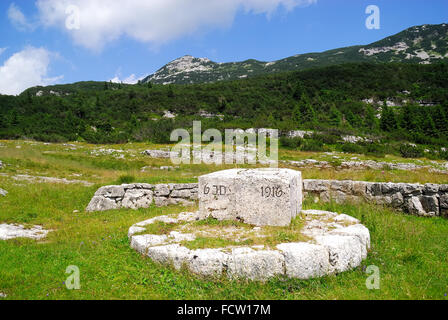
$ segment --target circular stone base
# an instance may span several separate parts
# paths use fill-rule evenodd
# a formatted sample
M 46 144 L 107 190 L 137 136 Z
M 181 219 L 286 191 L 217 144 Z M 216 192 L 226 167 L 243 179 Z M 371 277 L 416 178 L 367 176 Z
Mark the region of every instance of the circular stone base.
M 248 239 L 259 239 L 262 244 L 264 238 L 268 237 L 269 229 L 261 227 L 231 225 L 217 227 L 195 223 L 207 219 L 198 212 L 157 217 L 134 225 L 128 230 L 132 248 L 160 263 L 173 266 L 178 270 L 184 267 L 196 274 L 206 276 L 220 276 L 225 275 L 232 279 L 266 280 L 273 277 L 284 276 L 291 278 L 308 279 L 342 272 L 358 267 L 367 256 L 367 252 L 370 247 L 370 231 L 356 219 L 347 215 L 315 210 L 301 211 L 302 225 L 297 231 L 299 241 L 286 243 L 281 242 L 258 245 L 241 245 Z M 205 238 L 213 238 L 218 241 L 232 241 L 233 245 L 220 248 L 188 249 L 188 243 Z M 146 234 L 158 223 L 166 224 L 165 234 Z

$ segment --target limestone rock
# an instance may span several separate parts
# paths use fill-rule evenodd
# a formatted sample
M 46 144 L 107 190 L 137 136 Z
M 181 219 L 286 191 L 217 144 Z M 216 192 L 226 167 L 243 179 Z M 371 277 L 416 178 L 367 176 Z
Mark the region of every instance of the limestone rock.
M 424 212 L 426 213 L 425 216 L 435 216 L 439 215 L 439 201 L 437 197 L 435 196 L 421 196 L 420 199 Z
M 148 208 L 150 207 L 153 201 L 153 193 L 151 190 L 141 189 L 130 189 L 128 190 L 127 190 L 124 197 L 122 201 L 122 207 L 125 208 L 133 209 Z
M 332 234 L 346 236 L 353 236 L 358 238 L 361 243 L 361 247 L 362 259 L 365 259 L 367 256 L 367 250 L 370 249 L 371 242 L 370 241 L 370 233 L 368 229 L 364 226 L 358 223 L 359 224 L 352 225 L 342 228 L 334 230 L 330 232 Z
M 284 257 L 280 252 L 272 250 L 254 250 L 250 248 L 237 248 L 232 250 L 231 258 L 229 259 L 228 268 L 228 274 L 230 278 L 244 278 L 252 280 L 260 280 L 262 281 L 283 274 Z
M 300 212 L 302 203 L 302 181 L 300 172 L 287 169 L 259 169 L 253 170 L 233 169 L 218 172 L 199 177 L 199 200 L 200 212 L 221 220 L 241 220 L 246 223 L 261 226 L 267 225 L 278 226 L 287 226 L 296 215 Z
M 148 248 L 146 253 L 148 257 L 157 262 L 163 264 L 169 264 L 173 265 L 175 269 L 179 270 L 186 265 L 189 259 L 191 251 L 188 249 L 178 244 L 169 245 L 152 247 Z
M 9 193 L 7 191 L 0 188 L 0 196 L 5 196 Z
M 440 196 L 440 207 L 443 209 L 448 209 L 448 194 L 444 194 Z
M 407 199 L 405 203 L 405 207 L 408 212 L 412 214 L 423 216 L 426 215 L 426 212 L 425 212 L 421 203 L 419 197 L 412 197 L 408 199 Z
M 330 181 L 324 180 L 304 180 L 303 182 L 304 186 L 304 190 L 308 192 L 313 192 L 311 193 L 317 192 L 328 191 L 330 188 Z
M 327 249 L 322 246 L 303 242 L 301 243 L 290 243 L 278 245 L 277 248 L 283 253 L 285 261 L 286 275 L 291 278 L 307 279 L 324 276 L 330 271 L 329 256 Z
M 0 224 L 0 240 L 9 240 L 17 238 L 27 238 L 36 240 L 40 240 L 46 237 L 50 230 L 45 230 L 40 226 L 34 226 L 31 228 L 26 228 L 22 225 L 10 224 Z
M 188 262 L 189 268 L 191 272 L 204 276 L 221 276 L 225 270 L 224 268 L 227 264 L 229 259 L 229 255 L 224 253 L 218 249 L 203 249 L 199 250 L 191 251 L 190 256 Z
M 95 194 L 95 196 L 99 197 L 103 197 L 121 199 L 124 197 L 125 193 L 125 188 L 122 186 L 107 186 L 100 188 Z
M 329 256 L 330 270 L 337 273 L 343 272 L 357 266 L 361 263 L 363 255 L 363 251 L 361 242 L 358 237 L 352 236 L 328 235 L 316 237 L 317 244 L 324 246 L 329 252 Z
M 155 196 L 160 197 L 166 197 L 170 195 L 171 189 L 169 185 L 165 184 L 159 184 L 161 185 L 156 185 L 154 192 Z
M 133 236 L 131 240 L 131 247 L 137 251 L 142 254 L 145 254 L 148 247 L 160 245 L 165 243 L 168 239 L 168 237 L 164 235 L 141 235 L 139 236 Z
M 94 196 L 88 206 L 86 210 L 88 212 L 106 211 L 111 210 L 119 209 L 120 205 L 114 200 L 100 196 Z

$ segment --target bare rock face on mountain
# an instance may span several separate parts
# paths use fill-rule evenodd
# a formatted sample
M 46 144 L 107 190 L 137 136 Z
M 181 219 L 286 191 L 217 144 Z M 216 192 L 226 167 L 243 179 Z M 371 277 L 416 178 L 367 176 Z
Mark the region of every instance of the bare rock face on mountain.
M 430 64 L 448 60 L 448 24 L 415 26 L 379 41 L 366 46 L 355 46 L 336 49 L 320 53 L 313 53 L 297 55 L 280 60 L 269 62 L 263 62 L 252 59 L 240 62 L 218 63 L 205 58 L 196 58 L 189 55 L 174 60 L 143 80 L 142 83 L 169 84 L 186 84 L 216 82 L 226 80 L 236 80 L 264 74 L 292 71 L 298 71 L 310 68 L 356 62 L 374 62 L 387 63 L 392 62 Z

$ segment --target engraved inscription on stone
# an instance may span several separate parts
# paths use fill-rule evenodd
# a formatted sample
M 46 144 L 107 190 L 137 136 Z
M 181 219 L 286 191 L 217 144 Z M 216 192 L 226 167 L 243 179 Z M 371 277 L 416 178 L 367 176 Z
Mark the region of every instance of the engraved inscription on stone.
M 202 214 L 222 220 L 239 220 L 249 224 L 261 226 L 267 225 L 278 226 L 288 226 L 300 211 L 302 206 L 302 180 L 300 171 L 285 169 L 233 169 L 213 173 L 199 178 L 199 207 Z

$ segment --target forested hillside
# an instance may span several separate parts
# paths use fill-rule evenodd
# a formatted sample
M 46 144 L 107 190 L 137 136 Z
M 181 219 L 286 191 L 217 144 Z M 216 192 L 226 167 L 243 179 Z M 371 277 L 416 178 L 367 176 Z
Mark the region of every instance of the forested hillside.
M 417 64 L 370 64 L 357 63 L 270 75 L 266 75 L 242 80 L 193 85 L 155 85 L 151 84 L 125 85 L 100 82 L 93 82 L 29 89 L 19 96 L 0 96 L 0 138 L 32 138 L 47 141 L 83 140 L 96 143 L 121 142 L 130 140 L 166 142 L 172 129 L 181 127 L 190 128 L 193 119 L 203 119 L 203 128 L 212 127 L 221 129 L 236 127 L 278 128 L 284 131 L 300 129 L 310 129 L 330 132 L 374 135 L 399 140 L 406 140 L 422 144 L 443 146 L 448 144 L 448 64 L 421 65 Z M 168 119 L 163 116 L 167 110 L 176 115 L 175 119 Z M 206 118 L 202 117 L 205 110 L 208 114 Z

